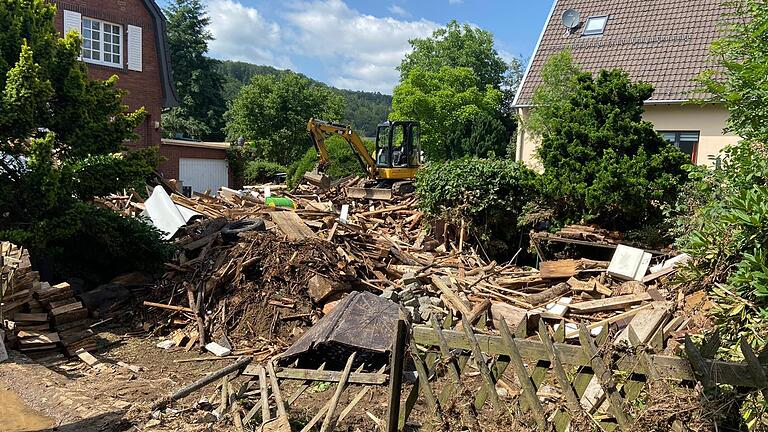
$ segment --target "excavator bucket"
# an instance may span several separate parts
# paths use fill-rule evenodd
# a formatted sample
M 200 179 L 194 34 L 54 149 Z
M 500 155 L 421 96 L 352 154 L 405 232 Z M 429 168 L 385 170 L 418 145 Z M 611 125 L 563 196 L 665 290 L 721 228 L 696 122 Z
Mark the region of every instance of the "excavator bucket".
M 393 196 L 393 192 L 392 189 L 386 188 L 370 188 L 348 187 L 346 190 L 347 197 L 355 199 L 387 200 L 391 200 Z
M 331 178 L 323 173 L 319 172 L 317 165 L 314 170 L 306 172 L 303 177 L 310 183 L 323 189 L 330 189 Z

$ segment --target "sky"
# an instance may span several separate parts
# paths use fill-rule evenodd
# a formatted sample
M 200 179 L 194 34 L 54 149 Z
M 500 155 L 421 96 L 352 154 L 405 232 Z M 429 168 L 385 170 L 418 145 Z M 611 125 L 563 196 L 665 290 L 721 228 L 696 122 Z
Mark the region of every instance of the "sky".
M 493 33 L 497 50 L 503 58 L 521 57 L 527 60 L 531 56 L 552 4 L 550 0 L 267 0 L 210 0 L 205 2 L 211 19 L 210 29 L 215 39 L 209 43 L 209 54 L 216 59 L 242 61 L 296 71 L 336 87 L 354 90 L 375 91 L 390 94 L 400 78 L 396 68 L 410 48 L 409 39 L 426 37 L 452 19 L 477 26 Z M 160 7 L 166 7 L 168 0 L 159 0 Z

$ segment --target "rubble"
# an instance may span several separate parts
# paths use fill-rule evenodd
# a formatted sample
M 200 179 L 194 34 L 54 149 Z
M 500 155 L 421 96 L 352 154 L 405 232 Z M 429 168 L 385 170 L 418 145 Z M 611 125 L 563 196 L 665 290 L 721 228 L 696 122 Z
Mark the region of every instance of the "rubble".
M 90 313 L 76 297 L 71 285 L 65 282 L 51 286 L 48 282 L 40 281 L 39 273 L 32 270 L 32 264 L 28 251 L 8 242 L 1 242 L 0 253 L 3 259 L 2 264 L 3 285 L 1 289 L 2 293 L 2 315 L 4 328 L 8 331 L 5 335 L 13 346 L 31 358 L 40 359 L 61 357 L 65 353 L 71 357 L 79 350 L 95 350 L 96 345 L 88 318 Z
M 492 261 L 464 240 L 463 227 L 448 227 L 430 220 L 420 211 L 414 195 L 361 194 L 357 188 L 363 181 L 353 176 L 321 189 L 306 184 L 291 192 L 279 185 L 259 185 L 237 191 L 224 188 L 216 194 L 167 195 L 180 214 L 198 213 L 200 217 L 174 223 L 173 240 L 178 249 L 173 260 L 165 264 L 166 272 L 146 293 L 141 325 L 155 335 L 164 335 L 163 347 L 170 351 L 199 349 L 205 356 L 181 361 L 253 359 L 253 365 L 239 373 L 265 380 L 274 358 L 281 362 L 274 374 L 273 392 L 279 379 L 335 380 L 341 392 L 346 382 L 381 385 L 399 314 L 406 315 L 421 346 L 445 342 L 429 333 L 431 324 L 443 324 L 448 346 L 480 351 L 470 337 L 476 330 L 482 345 L 499 336 L 503 328 L 515 329 L 516 337 L 538 339 L 540 321 L 559 335 L 557 343 L 578 345 L 580 322 L 593 335 L 612 334 L 612 350 L 633 350 L 640 345 L 657 353 L 676 354 L 686 330 L 698 324 L 690 318 L 705 301 L 691 305 L 687 298 L 666 283 L 685 258 L 643 249 L 632 249 L 619 235 L 591 227 L 569 226 L 555 234 L 533 233 L 534 246 L 541 260 L 539 269 Z M 130 293 L 106 289 L 74 299 L 65 285 L 51 287 L 37 280 L 28 264 L 13 277 L 24 279 L 30 295 L 11 292 L 3 307 L 16 315 L 11 338 L 26 340 L 22 346 L 58 347 L 80 334 L 74 323 L 102 298 L 118 301 Z M 219 408 L 215 417 L 250 421 L 264 404 L 258 392 L 242 391 L 240 405 L 230 403 L 229 414 Z M 146 211 L 146 203 L 133 193 L 99 199 L 100 204 L 131 217 Z M 574 255 L 550 260 L 543 244 L 551 241 L 610 252 L 612 258 Z M 511 394 L 517 390 L 500 380 L 501 388 Z M 72 355 L 85 346 L 74 343 L 69 350 Z M 478 369 L 487 381 L 486 371 L 479 362 Z

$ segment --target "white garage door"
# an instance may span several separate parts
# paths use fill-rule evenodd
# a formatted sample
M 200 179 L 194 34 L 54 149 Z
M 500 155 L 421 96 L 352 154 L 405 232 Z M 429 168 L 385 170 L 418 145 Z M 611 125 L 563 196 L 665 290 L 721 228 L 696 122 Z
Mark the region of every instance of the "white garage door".
M 214 159 L 179 158 L 179 176 L 184 186 L 191 186 L 194 192 L 204 192 L 209 189 L 213 195 L 223 186 L 228 188 L 228 168 L 226 160 Z

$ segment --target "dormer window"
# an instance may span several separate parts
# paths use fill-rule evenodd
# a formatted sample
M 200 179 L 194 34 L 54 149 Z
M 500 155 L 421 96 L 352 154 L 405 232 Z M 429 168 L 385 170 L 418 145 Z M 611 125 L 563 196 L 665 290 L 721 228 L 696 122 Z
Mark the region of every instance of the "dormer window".
M 587 19 L 584 27 L 582 35 L 584 36 L 599 35 L 603 34 L 608 20 L 608 15 L 603 16 L 592 16 Z

